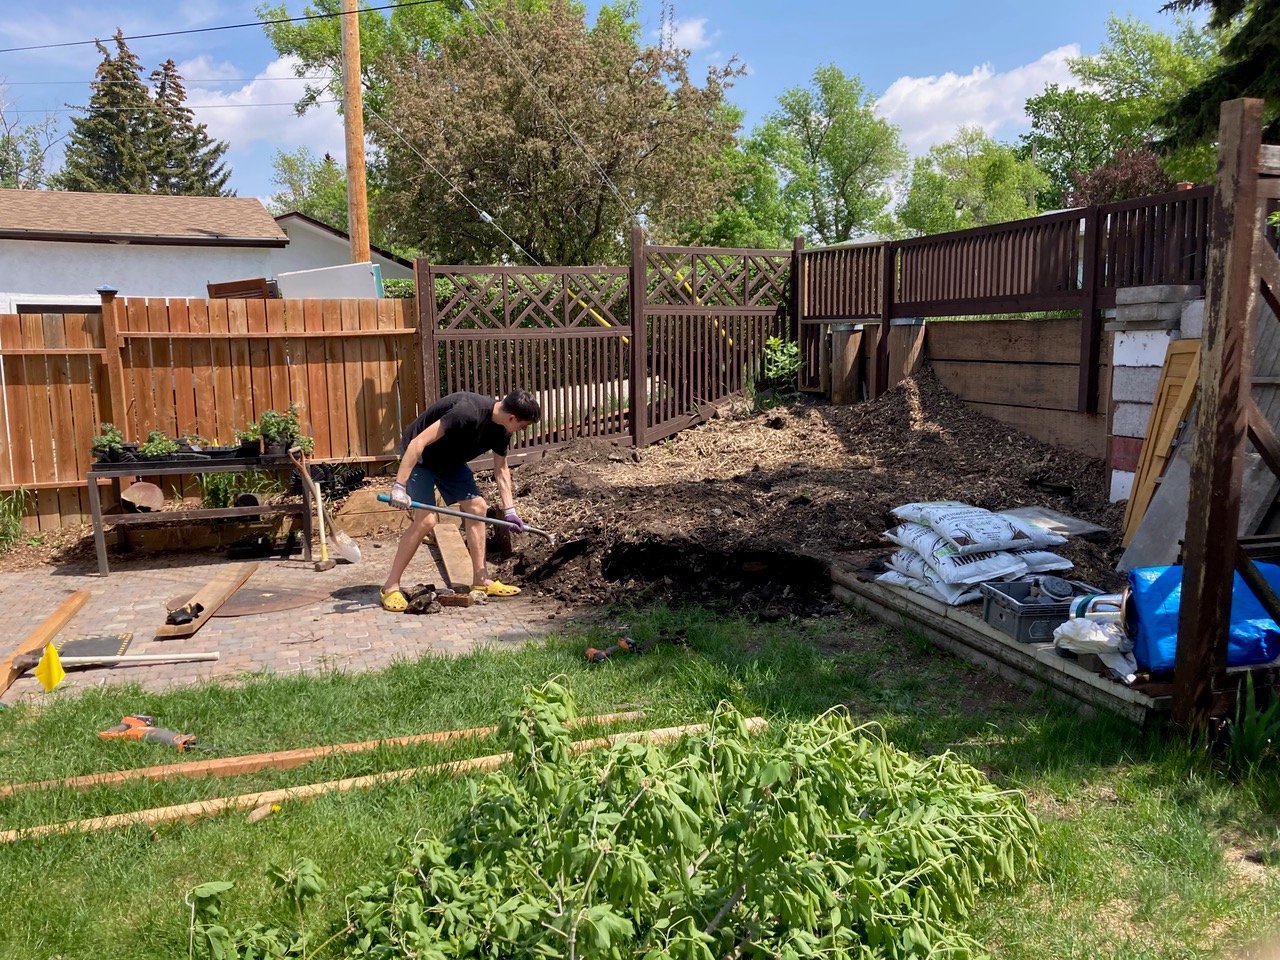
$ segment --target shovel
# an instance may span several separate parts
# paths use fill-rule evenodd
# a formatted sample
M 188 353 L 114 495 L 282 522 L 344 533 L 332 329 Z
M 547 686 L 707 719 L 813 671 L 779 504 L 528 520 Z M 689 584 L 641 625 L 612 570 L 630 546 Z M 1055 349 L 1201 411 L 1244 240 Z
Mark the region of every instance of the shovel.
M 517 532 L 521 532 L 517 526 L 507 521 L 468 513 L 450 508 L 427 504 L 411 500 L 411 508 L 431 511 L 465 520 L 478 521 Z M 548 531 L 526 525 L 522 531 L 526 533 L 530 533 L 543 537 L 554 545 L 556 541 L 556 535 Z M 381 502 L 391 504 L 391 496 L 384 494 L 379 494 L 376 499 Z
M 316 504 L 319 514 L 322 543 L 328 551 L 332 551 L 339 559 L 352 564 L 359 563 L 362 557 L 360 548 L 350 536 L 337 527 L 322 500 L 320 492 L 303 460 L 300 459 L 301 451 L 300 447 L 293 447 L 288 452 L 290 459 L 299 472 L 303 483 L 307 485 Z

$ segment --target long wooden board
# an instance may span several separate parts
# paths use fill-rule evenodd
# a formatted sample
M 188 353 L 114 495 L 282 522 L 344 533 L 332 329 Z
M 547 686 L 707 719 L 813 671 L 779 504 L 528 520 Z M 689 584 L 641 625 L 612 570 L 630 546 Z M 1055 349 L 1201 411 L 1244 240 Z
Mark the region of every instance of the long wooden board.
M 171 639 L 188 637 L 196 633 L 214 614 L 223 603 L 229 598 L 252 576 L 258 566 L 257 562 L 231 565 L 224 568 L 191 598 L 191 602 L 200 604 L 203 608 L 200 614 L 189 623 L 176 625 L 163 624 L 156 630 L 155 639 Z
M 451 523 L 437 522 L 435 529 L 435 540 L 440 552 L 446 575 L 451 586 L 468 588 L 472 586 L 473 566 L 461 531 Z M 448 518 L 441 517 L 442 521 Z
M 224 797 L 184 804 L 0 832 L 0 844 L 50 835 L 97 831 L 131 825 L 191 821 L 232 810 L 252 810 L 294 799 L 303 799 L 334 792 L 345 792 L 385 784 L 403 782 L 422 775 L 450 776 L 494 770 L 512 760 L 510 752 L 464 760 L 246 794 Z M 569 748 L 571 753 L 578 754 L 611 746 L 620 742 L 644 742 L 660 745 L 674 742 L 684 737 L 705 733 L 709 728 L 708 723 L 616 734 L 572 743 Z M 753 733 L 763 730 L 767 724 L 763 718 L 754 717 L 744 720 L 745 729 Z
M 330 755 L 373 751 L 380 748 L 406 746 L 429 743 L 446 743 L 454 740 L 487 737 L 499 731 L 497 725 L 398 737 L 186 762 L 165 764 L 42 781 L 0 786 L 0 799 L 21 792 L 59 788 L 84 789 L 142 779 L 153 780 L 238 776 L 267 769 L 291 769 Z M 567 727 L 600 726 L 641 720 L 646 716 L 643 710 L 575 718 L 567 722 Z
M 1128 545 L 1149 505 L 1157 483 L 1171 456 L 1179 425 L 1186 419 L 1194 399 L 1198 381 L 1200 340 L 1176 340 L 1169 344 L 1148 426 L 1147 435 L 1142 447 L 1131 493 L 1126 507 L 1122 544 Z
M 89 600 L 90 592 L 81 590 L 72 594 L 30 634 L 20 642 L 12 652 L 0 662 L 0 696 L 2 696 L 24 671 L 16 668 L 15 663 L 25 655 L 43 649 L 71 618 Z

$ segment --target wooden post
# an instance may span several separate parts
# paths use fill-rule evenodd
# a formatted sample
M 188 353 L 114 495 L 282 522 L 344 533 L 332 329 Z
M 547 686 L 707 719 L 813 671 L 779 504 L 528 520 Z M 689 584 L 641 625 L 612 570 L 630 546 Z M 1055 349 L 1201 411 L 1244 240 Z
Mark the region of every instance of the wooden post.
M 881 248 L 882 266 L 881 289 L 881 318 L 879 336 L 876 346 L 876 371 L 874 397 L 882 395 L 888 387 L 890 371 L 890 332 L 896 281 L 896 246 L 891 242 L 885 242 Z
M 1098 207 L 1094 205 L 1087 208 L 1084 214 L 1084 232 L 1082 256 L 1082 284 L 1080 361 L 1078 387 L 1078 412 L 1090 414 L 1097 413 L 1099 408 L 1100 349 L 1103 325 L 1098 303 L 1098 263 L 1101 246 L 1100 240 L 1101 220 Z
M 1204 730 L 1211 713 L 1215 681 L 1224 676 L 1237 544 L 1243 465 L 1252 373 L 1253 329 L 1259 287 L 1253 263 L 1255 240 L 1261 236 L 1257 173 L 1260 150 L 1263 100 L 1239 99 L 1224 103 L 1221 110 L 1218 163 L 1211 217 L 1211 239 L 1206 274 L 1206 305 L 1196 426 L 1192 458 L 1173 700 L 1173 721 L 1192 736 Z
M 862 366 L 859 361 L 862 349 L 863 333 L 856 323 L 835 323 L 831 329 L 831 357 L 830 397 L 832 405 L 853 405 L 861 400 L 861 380 Z
M 439 370 L 439 350 L 436 339 L 437 320 L 434 282 L 430 265 L 427 260 L 420 258 L 415 261 L 415 294 L 418 316 L 418 334 L 421 362 L 421 385 L 420 410 L 423 410 L 440 397 Z
M 370 244 L 368 220 L 362 93 L 359 14 L 357 0 L 341 0 L 341 26 L 344 100 L 343 98 L 350 250 L 352 263 L 370 263 Z
M 130 437 L 124 375 L 118 326 L 118 316 L 119 304 L 116 299 L 117 290 L 106 284 L 96 289 L 101 298 L 102 323 L 111 411 L 109 421 L 119 429 L 126 439 L 138 439 Z
M 805 284 L 804 251 L 805 244 L 803 236 L 794 237 L 790 266 L 790 302 L 788 306 L 789 315 L 790 339 L 798 343 L 800 330 L 803 319 L 805 300 Z
M 648 431 L 648 334 L 645 310 L 647 286 L 644 228 L 634 225 L 631 234 L 631 259 L 629 281 L 629 307 L 631 326 L 629 393 L 630 425 L 632 443 L 636 448 L 645 445 Z

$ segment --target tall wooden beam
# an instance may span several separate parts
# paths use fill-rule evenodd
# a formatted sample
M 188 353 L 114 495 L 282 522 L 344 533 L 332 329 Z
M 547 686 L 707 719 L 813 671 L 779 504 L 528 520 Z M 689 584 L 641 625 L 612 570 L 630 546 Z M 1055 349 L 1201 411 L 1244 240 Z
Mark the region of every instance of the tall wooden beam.
M 350 250 L 352 263 L 367 263 L 371 261 L 368 216 L 363 111 L 359 16 L 357 0 L 341 0 L 341 27 L 343 70 L 343 99 Z
M 1193 448 L 1176 661 L 1173 718 L 1181 729 L 1193 735 L 1204 729 L 1210 716 L 1215 681 L 1224 676 L 1233 584 L 1252 370 L 1253 329 L 1258 300 L 1258 283 L 1254 260 L 1255 241 L 1262 235 L 1257 198 L 1263 100 L 1241 99 L 1222 104 L 1218 161 L 1206 279 L 1206 314 L 1202 345 L 1198 411 Z

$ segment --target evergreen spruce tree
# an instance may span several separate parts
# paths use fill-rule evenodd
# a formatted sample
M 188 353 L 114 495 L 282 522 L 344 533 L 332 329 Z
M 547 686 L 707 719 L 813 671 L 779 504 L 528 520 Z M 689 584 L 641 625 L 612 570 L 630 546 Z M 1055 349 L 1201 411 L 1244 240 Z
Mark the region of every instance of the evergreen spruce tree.
M 157 162 L 153 172 L 153 192 L 163 194 L 209 196 L 233 195 L 225 188 L 231 174 L 222 159 L 229 146 L 225 141 L 215 141 L 209 135 L 205 124 L 196 122 L 193 112 L 186 104 L 186 91 L 173 59 L 169 59 L 151 74 L 155 95 L 155 140 L 158 150 Z
M 141 63 L 125 44 L 122 32 L 118 30 L 114 37 L 116 51 L 113 56 L 101 42 L 96 45 L 102 56 L 91 85 L 92 93 L 84 115 L 75 119 L 65 153 L 64 166 L 55 183 L 62 189 L 91 192 L 152 193 L 152 170 L 155 163 L 155 108 L 141 74 Z

